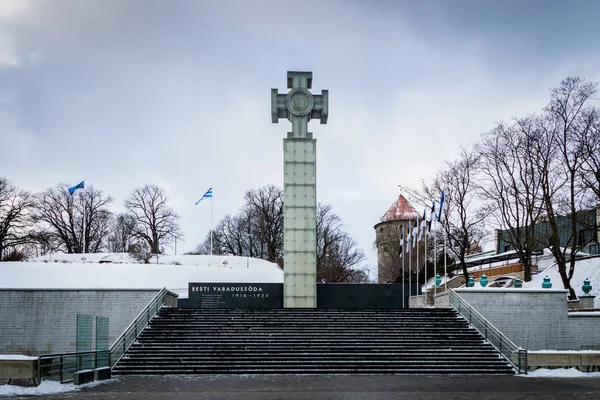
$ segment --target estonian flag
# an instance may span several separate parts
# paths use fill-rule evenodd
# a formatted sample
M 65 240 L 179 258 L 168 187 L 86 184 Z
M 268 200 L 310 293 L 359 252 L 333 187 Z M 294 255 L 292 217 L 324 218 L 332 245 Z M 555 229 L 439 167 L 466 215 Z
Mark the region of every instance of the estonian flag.
M 84 181 L 83 181 L 78 184 L 68 189 L 69 194 L 72 195 L 73 195 L 76 190 L 81 189 L 85 189 L 84 186 Z
M 399 251 L 398 255 L 400 256 L 401 255 L 403 251 L 404 241 L 404 225 L 401 225 L 400 232 L 399 250 Z
M 442 190 L 441 198 L 440 202 L 440 206 L 437 221 L 440 222 L 441 222 L 441 218 L 442 214 L 444 200 L 445 196 L 444 194 L 444 190 Z
M 418 214 L 417 214 L 414 227 L 413 228 L 413 237 L 412 246 L 415 247 L 417 241 L 417 237 L 418 233 L 419 223 Z
M 426 211 L 424 208 L 424 210 L 420 226 L 418 238 L 418 242 L 420 242 L 422 238 L 424 230 L 425 230 L 427 224 L 426 217 Z
M 202 201 L 203 199 L 208 198 L 212 198 L 212 187 L 206 191 L 206 193 L 194 204 L 196 205 Z
M 427 231 L 430 232 L 431 230 L 431 226 L 432 222 L 435 217 L 436 212 L 435 211 L 435 201 L 432 202 L 432 207 L 430 213 L 429 221 L 427 223 Z
M 411 235 L 411 230 L 410 221 L 409 224 L 407 226 L 408 229 L 406 242 L 407 252 L 408 253 L 410 253 L 411 249 L 411 239 L 412 233 Z

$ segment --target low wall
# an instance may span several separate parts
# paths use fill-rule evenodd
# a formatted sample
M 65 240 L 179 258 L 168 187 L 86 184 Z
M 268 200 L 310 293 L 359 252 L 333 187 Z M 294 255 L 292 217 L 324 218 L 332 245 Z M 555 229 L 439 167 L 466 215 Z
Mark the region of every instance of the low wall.
M 161 289 L 96 289 L 59 289 L 0 289 L 0 354 L 16 354 L 33 355 L 70 352 L 76 352 L 76 314 L 87 314 L 93 316 L 104 316 L 109 318 L 109 344 L 113 342 L 154 297 Z M 176 296 L 170 296 L 167 300 L 170 304 L 176 305 Z
M 454 291 L 517 345 L 529 350 L 600 350 L 600 312 L 577 312 L 569 313 L 567 309 L 567 290 L 512 288 L 503 289 L 497 288 L 461 288 Z M 436 298 L 436 307 L 439 301 L 441 306 L 442 296 Z
M 580 370 L 591 371 L 600 370 L 600 352 L 589 352 L 566 351 L 562 352 L 556 351 L 551 352 L 535 351 L 533 352 L 529 351 L 527 356 L 528 358 L 528 369 L 533 370 L 539 368 L 576 368 Z
M 411 296 L 409 299 L 409 308 L 426 308 L 427 306 L 427 300 L 426 295 L 422 295 L 418 296 Z
M 0 355 L 0 385 L 10 382 L 13 380 L 31 380 L 35 386 L 40 383 L 39 370 L 39 359 L 36 357 Z
M 409 284 L 357 284 L 335 283 L 317 284 L 317 308 L 321 309 L 334 308 L 342 308 L 357 309 L 366 308 L 387 309 L 404 308 L 409 308 L 409 293 L 417 293 L 418 286 L 414 282 L 409 288 Z

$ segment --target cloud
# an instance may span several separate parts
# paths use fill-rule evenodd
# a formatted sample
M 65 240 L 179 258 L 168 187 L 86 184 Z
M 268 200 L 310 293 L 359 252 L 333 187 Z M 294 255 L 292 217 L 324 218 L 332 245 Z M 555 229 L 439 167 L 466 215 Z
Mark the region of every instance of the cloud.
M 270 88 L 286 92 L 286 70 L 306 69 L 314 71 L 313 90 L 330 89 L 330 117 L 327 126 L 311 121 L 309 128 L 316 136 L 318 200 L 331 204 L 369 257 L 368 265 L 375 265 L 373 226 L 398 195 L 398 184 L 414 186 L 431 176 L 463 146 L 471 145 L 498 120 L 538 111 L 547 101 L 548 89 L 570 74 L 599 80 L 597 51 L 581 38 L 596 26 L 571 23 L 563 30 L 537 19 L 523 21 L 518 17 L 520 8 L 488 9 L 479 2 L 462 1 L 451 7 L 442 2 L 395 2 L 315 1 L 299 7 L 294 3 L 277 1 L 147 1 L 143 4 L 112 0 L 76 2 L 63 0 L 22 2 L 0 1 L 0 142 L 7 153 L 0 158 L 0 170 L 17 185 L 36 192 L 61 182 L 78 183 L 82 178 L 115 197 L 115 211 L 122 210 L 122 203 L 133 188 L 152 182 L 170 191 L 173 206 L 179 213 L 186 240 L 177 250 L 189 250 L 203 240 L 211 224 L 208 204 L 193 205 L 209 186 L 214 185 L 214 224 L 227 213 L 237 213 L 246 190 L 269 184 L 283 185 L 282 141 L 290 127 L 288 122 L 270 123 Z M 569 15 L 594 14 L 575 4 Z M 568 50 L 559 36 L 572 40 Z M 480 20 L 471 22 L 470 15 L 478 15 Z

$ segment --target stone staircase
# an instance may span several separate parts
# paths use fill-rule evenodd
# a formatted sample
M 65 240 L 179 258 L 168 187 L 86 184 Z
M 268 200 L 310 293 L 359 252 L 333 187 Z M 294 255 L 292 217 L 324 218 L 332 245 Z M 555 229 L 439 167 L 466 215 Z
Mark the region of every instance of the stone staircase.
M 187 309 L 163 308 L 113 369 L 113 375 L 128 374 L 452 374 L 513 374 L 514 370 L 484 338 L 451 309 L 360 310 L 328 309 L 248 309 L 244 310 L 222 309 Z

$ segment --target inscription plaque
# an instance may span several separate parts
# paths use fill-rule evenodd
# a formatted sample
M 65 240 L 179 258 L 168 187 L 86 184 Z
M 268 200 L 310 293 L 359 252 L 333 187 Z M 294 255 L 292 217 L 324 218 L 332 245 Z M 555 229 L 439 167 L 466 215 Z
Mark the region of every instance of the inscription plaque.
M 283 308 L 283 285 L 279 283 L 189 283 L 188 302 L 187 308 Z

